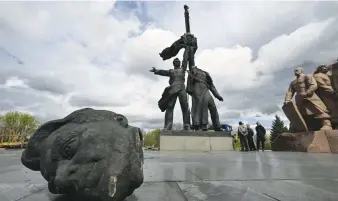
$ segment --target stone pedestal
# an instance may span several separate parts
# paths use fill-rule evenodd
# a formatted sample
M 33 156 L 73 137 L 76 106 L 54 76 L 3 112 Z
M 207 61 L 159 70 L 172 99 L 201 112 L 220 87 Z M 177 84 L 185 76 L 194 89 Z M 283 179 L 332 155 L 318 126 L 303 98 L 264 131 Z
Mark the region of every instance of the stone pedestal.
M 271 146 L 273 151 L 296 151 L 301 152 L 324 153 L 338 153 L 338 130 L 326 131 L 321 130 L 319 131 L 314 131 L 295 133 L 285 133 L 281 134 Z
M 160 131 L 160 150 L 163 151 L 229 151 L 233 150 L 232 143 L 232 138 L 228 132 L 208 132 L 190 131 L 181 130 L 177 131 Z

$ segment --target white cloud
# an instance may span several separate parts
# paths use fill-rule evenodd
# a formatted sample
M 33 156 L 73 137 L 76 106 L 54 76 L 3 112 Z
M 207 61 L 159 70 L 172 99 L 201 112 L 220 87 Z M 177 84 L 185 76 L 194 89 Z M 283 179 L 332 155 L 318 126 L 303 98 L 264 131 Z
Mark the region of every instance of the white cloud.
M 21 80 L 17 78 L 19 77 L 11 77 L 7 79 L 4 85 L 4 87 L 9 87 L 7 88 L 14 87 L 19 87 L 28 88 L 28 86 Z
M 306 59 L 313 55 L 314 56 L 318 55 L 318 51 L 317 46 L 322 42 L 321 38 L 326 36 L 327 32 L 337 22 L 337 18 L 331 18 L 326 20 L 317 22 L 311 22 L 304 26 L 299 28 L 293 32 L 289 34 L 282 35 L 273 40 L 269 43 L 261 47 L 258 53 L 258 58 L 256 62 L 260 70 L 265 71 L 269 70 L 273 72 L 281 69 L 282 68 L 288 68 L 292 66 L 282 66 L 286 64 L 291 65 L 298 62 Z M 316 59 L 320 61 L 323 59 L 319 57 Z M 331 30 L 332 32 L 337 30 Z
M 89 3 L 77 2 L 0 2 L 0 80 L 6 88 L 7 100 L 0 101 L 1 111 L 7 111 L 6 107 L 30 112 L 45 120 L 61 117 L 80 107 L 89 107 L 109 109 L 126 115 L 131 123 L 147 128 L 162 126 L 164 114 L 157 108 L 157 102 L 168 83 L 168 78 L 156 76 L 148 71 L 153 67 L 171 69 L 172 61 L 162 61 L 158 54 L 180 36 L 184 31 L 183 8 L 181 2 L 145 2 L 146 12 L 137 6 L 136 10 L 119 9 L 110 2 L 93 2 Z M 328 62 L 338 54 L 336 47 L 338 35 L 338 29 L 334 26 L 337 22 L 337 14 L 332 9 L 322 14 L 327 7 L 337 7 L 337 3 L 322 4 L 317 2 L 302 3 L 294 2 L 282 3 L 278 2 L 260 3 L 218 2 L 193 2 L 191 6 L 192 30 L 199 40 L 199 49 L 196 55 L 196 64 L 210 73 L 217 88 L 224 98 L 224 102 L 215 101 L 219 109 L 222 123 L 233 122 L 237 125 L 239 113 L 243 120 L 252 124 L 258 120 L 269 126 L 271 120 L 279 107 L 291 76 L 279 78 L 281 71 L 309 61 L 314 63 Z M 175 111 L 175 122 L 181 122 L 180 106 L 177 100 Z M 145 19 L 154 19 L 150 23 L 140 20 L 135 13 L 141 13 Z M 22 103 L 22 95 L 33 100 Z M 281 111 L 276 112 L 284 118 Z M 182 58 L 182 51 L 177 57 Z M 262 117 L 256 118 L 259 113 Z M 112 14 L 118 12 L 119 16 Z M 27 87 L 25 92 L 22 87 Z
M 211 73 L 213 78 L 215 81 L 216 86 L 223 88 L 230 88 L 233 90 L 240 90 L 249 88 L 255 85 L 254 79 L 256 76 L 256 69 L 253 68 L 251 63 L 252 61 L 252 50 L 247 47 L 236 46 L 232 48 L 224 48 L 206 49 L 197 54 L 196 61 L 197 65 Z M 241 82 L 240 80 L 245 80 L 245 82 Z

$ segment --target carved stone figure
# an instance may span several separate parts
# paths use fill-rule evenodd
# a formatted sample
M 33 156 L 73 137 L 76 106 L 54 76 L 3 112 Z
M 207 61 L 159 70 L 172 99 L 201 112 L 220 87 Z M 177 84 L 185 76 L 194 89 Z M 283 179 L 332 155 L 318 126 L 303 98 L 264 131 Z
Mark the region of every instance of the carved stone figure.
M 128 125 L 128 120 L 122 115 L 108 111 L 85 108 L 74 112 L 64 118 L 48 122 L 42 125 L 33 135 L 30 139 L 27 147 L 22 154 L 21 160 L 24 166 L 34 171 L 40 171 L 42 175 L 48 182 L 48 187 L 50 192 L 56 194 L 61 194 L 86 193 L 100 196 L 103 200 L 122 201 L 130 195 L 143 183 L 143 156 L 142 145 L 143 137 L 140 129 L 132 126 Z
M 192 96 L 192 107 L 191 111 L 192 123 L 192 127 L 196 130 L 207 130 L 208 120 L 208 109 L 209 109 L 214 130 L 219 131 L 221 130 L 220 125 L 218 112 L 215 104 L 214 100 L 209 91 L 209 89 L 212 93 L 218 100 L 223 101 L 222 95 L 221 97 L 215 87 L 212 79 L 208 72 L 202 70 L 195 66 L 190 69 L 187 84 L 187 90 L 188 94 Z
M 185 71 L 181 67 L 181 63 L 179 59 L 175 58 L 173 62 L 174 69 L 166 70 L 159 70 L 155 68 L 151 68 L 150 72 L 154 72 L 154 74 L 164 76 L 169 76 L 169 85 L 171 86 L 166 87 L 163 93 L 161 98 L 158 103 L 158 105 L 162 112 L 166 111 L 165 112 L 165 117 L 164 130 L 172 130 L 173 122 L 173 113 L 177 98 L 178 96 L 181 107 L 183 117 L 183 121 L 184 129 L 186 130 L 190 129 L 190 118 L 187 94 L 185 87 Z
M 327 66 L 329 70 L 329 72 L 327 73 L 331 79 L 332 82 L 331 83 L 333 88 L 337 93 L 338 91 L 338 59 L 336 62 Z
M 296 77 L 291 83 L 287 92 L 285 96 L 285 104 L 291 101 L 296 92 L 295 99 L 296 105 L 300 113 L 304 117 L 312 117 L 317 120 L 321 120 L 322 128 L 320 129 L 328 130 L 332 129 L 329 112 L 326 106 L 316 93 L 315 93 L 318 87 L 316 81 L 312 75 L 306 75 L 301 68 L 297 68 L 293 71 Z M 293 123 L 295 122 L 290 122 Z
M 330 112 L 331 116 L 331 121 L 335 123 L 336 125 L 338 122 L 338 95 L 334 90 L 332 84 L 331 79 L 328 74 L 328 70 L 327 66 L 323 65 L 319 65 L 313 75 L 315 79 L 317 82 L 318 87 L 317 92 L 318 95 L 327 107 Z

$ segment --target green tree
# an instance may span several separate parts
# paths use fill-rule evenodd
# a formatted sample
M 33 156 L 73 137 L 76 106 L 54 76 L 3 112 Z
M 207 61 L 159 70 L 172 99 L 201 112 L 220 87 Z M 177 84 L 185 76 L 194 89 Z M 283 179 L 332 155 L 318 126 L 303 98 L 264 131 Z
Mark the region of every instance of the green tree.
M 275 119 L 272 123 L 271 130 L 270 139 L 270 143 L 273 144 L 273 143 L 277 137 L 278 136 L 282 133 L 287 132 L 288 132 L 288 128 L 284 125 L 284 123 L 277 114 L 276 116 L 275 114 Z
M 11 139 L 11 141 L 19 141 L 23 142 L 27 138 L 25 137 L 30 137 L 35 130 L 36 130 L 39 125 L 39 123 L 35 117 L 27 113 L 25 113 L 14 111 L 16 112 L 9 112 L 4 115 L 0 117 L 0 122 L 2 126 L 2 132 L 5 134 L 9 134 L 13 135 Z
M 159 139 L 160 129 L 156 129 L 148 133 L 145 133 L 144 136 L 144 146 L 147 147 L 154 147 L 158 148 L 159 146 Z
M 270 142 L 271 138 L 269 137 L 272 137 L 268 135 L 267 134 L 266 139 L 264 143 L 265 144 L 264 147 L 265 145 L 265 150 L 271 150 L 271 140 Z

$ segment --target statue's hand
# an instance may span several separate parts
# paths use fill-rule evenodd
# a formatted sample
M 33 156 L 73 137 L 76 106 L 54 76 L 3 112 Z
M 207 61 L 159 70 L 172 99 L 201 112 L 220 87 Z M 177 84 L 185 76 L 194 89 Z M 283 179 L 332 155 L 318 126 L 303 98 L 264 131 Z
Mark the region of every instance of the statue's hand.
M 156 72 L 156 68 L 154 67 L 153 66 L 151 70 L 148 71 L 152 72 Z

